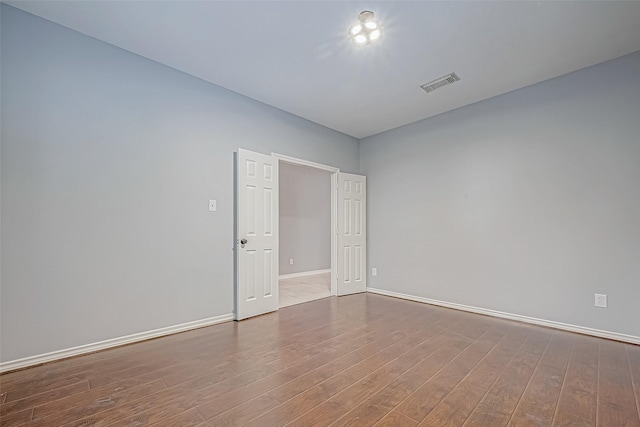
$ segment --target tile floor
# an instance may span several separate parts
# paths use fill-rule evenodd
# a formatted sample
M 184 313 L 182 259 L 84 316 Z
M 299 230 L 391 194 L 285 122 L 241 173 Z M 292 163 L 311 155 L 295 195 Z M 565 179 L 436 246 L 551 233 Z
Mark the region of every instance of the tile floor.
M 311 275 L 284 279 L 279 280 L 279 299 L 281 308 L 330 296 L 330 272 Z

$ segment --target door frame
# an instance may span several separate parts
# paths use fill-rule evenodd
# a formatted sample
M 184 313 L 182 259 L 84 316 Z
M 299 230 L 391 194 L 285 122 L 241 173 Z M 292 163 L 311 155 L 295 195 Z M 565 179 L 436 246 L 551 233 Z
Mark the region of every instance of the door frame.
M 331 295 L 337 295 L 337 256 L 338 252 L 337 247 L 337 218 L 338 202 L 337 198 L 338 188 L 338 178 L 339 168 L 334 167 L 297 158 L 272 152 L 271 156 L 275 158 L 280 162 L 309 167 L 329 172 L 331 173 L 331 201 L 330 205 L 331 213 Z

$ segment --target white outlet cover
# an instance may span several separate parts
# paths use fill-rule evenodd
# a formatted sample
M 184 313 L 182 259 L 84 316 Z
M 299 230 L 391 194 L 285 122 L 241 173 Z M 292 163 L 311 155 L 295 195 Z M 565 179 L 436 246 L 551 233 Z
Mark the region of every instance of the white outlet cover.
M 372 268 L 372 276 L 377 276 L 377 268 Z
M 209 211 L 217 211 L 217 201 L 215 200 L 209 200 Z
M 606 308 L 607 306 L 607 295 L 605 294 L 595 294 L 595 306 L 597 307 Z

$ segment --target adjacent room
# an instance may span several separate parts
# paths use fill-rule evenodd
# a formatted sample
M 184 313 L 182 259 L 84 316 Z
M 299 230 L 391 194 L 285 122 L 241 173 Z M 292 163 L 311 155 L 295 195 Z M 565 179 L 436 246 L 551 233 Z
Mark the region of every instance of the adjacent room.
M 341 426 L 549 426 L 640 427 L 640 50 L 640 2 L 636 1 L 286 1 L 0 1 L 0 426 Z
M 331 176 L 329 172 L 314 168 L 279 162 L 279 186 L 280 198 L 279 215 L 280 219 L 279 228 L 279 307 L 284 307 L 331 296 Z

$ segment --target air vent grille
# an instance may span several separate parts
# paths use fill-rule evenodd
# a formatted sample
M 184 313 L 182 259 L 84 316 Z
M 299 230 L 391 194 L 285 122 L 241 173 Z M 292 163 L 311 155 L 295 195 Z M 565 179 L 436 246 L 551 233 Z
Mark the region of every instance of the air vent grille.
M 424 84 L 420 86 L 427 94 L 443 86 L 448 85 L 460 80 L 460 79 L 455 73 L 451 73 L 447 75 L 432 81 Z

